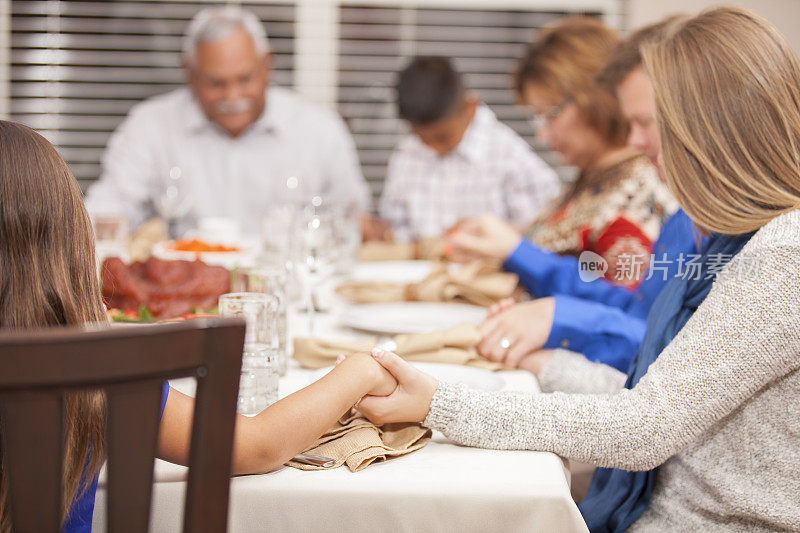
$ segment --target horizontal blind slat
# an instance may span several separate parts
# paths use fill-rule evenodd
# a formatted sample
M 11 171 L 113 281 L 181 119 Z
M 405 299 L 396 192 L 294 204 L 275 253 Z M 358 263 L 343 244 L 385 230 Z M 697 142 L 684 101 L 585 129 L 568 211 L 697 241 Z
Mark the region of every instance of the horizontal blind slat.
M 20 1 L 12 2 L 12 15 L 50 15 L 58 13 L 64 16 L 83 17 L 125 17 L 159 19 L 170 18 L 188 20 L 199 10 L 210 4 L 202 2 L 128 2 L 122 1 L 106 2 L 102 10 L 98 8 L 98 2 L 83 2 L 71 0 L 54 3 L 38 0 L 29 2 Z M 263 18 L 268 16 L 272 20 L 283 20 L 292 21 L 294 14 L 293 6 L 285 4 L 273 4 L 266 6 L 262 3 L 254 3 L 242 2 L 242 5 Z
M 557 155 L 535 141 L 531 125 L 515 101 L 515 95 L 511 89 L 513 72 L 526 44 L 534 38 L 539 29 L 566 13 L 492 9 L 451 9 L 379 7 L 365 4 L 341 7 L 340 20 L 338 108 L 351 127 L 365 174 L 375 192 L 385 175 L 387 162 L 396 144 L 407 129 L 396 117 L 394 86 L 397 71 L 409 60 L 404 54 L 441 55 L 453 58 L 456 68 L 463 74 L 465 84 L 507 124 L 529 142 L 546 161 L 561 170 Z
M 184 85 L 180 54 L 183 31 L 194 12 L 209 5 L 205 2 L 79 1 L 59 2 L 11 1 L 11 117 L 32 126 L 52 138 L 83 186 L 100 174 L 100 158 L 108 138 L 133 105 L 146 98 Z M 497 9 L 487 0 L 483 8 L 460 9 L 378 6 L 367 4 L 339 6 L 338 109 L 351 127 L 365 175 L 374 194 L 380 191 L 389 155 L 407 128 L 396 117 L 393 88 L 397 70 L 405 64 L 407 52 L 453 56 L 467 83 L 500 118 L 525 138 L 552 164 L 559 165 L 557 155 L 544 149 L 535 141 L 529 122 L 515 103 L 509 76 L 526 43 L 533 38 L 540 27 L 565 14 L 559 11 Z M 274 83 L 284 86 L 293 86 L 295 54 L 295 4 L 289 3 L 242 2 L 262 19 L 273 51 Z
M 183 86 L 184 74 L 181 65 L 182 36 L 188 22 L 197 11 L 210 5 L 206 2 L 71 1 L 67 2 L 11 1 L 11 98 L 10 107 L 12 118 L 32 126 L 54 142 L 78 179 L 85 185 L 100 175 L 100 159 L 110 135 L 135 104 L 149 97 Z M 273 82 L 290 87 L 293 83 L 294 53 L 295 5 L 284 3 L 242 2 L 243 6 L 260 17 L 268 34 L 273 55 Z

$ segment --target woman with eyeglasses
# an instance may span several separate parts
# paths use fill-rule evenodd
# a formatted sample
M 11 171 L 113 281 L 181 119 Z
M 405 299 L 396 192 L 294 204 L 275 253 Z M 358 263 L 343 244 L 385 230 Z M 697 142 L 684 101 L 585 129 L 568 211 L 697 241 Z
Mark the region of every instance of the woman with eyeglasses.
M 678 23 L 661 42 L 646 43 L 641 49 L 646 73 L 652 81 L 664 177 L 682 207 L 707 239 L 701 250 L 701 275 L 674 277 L 656 299 L 648 317 L 645 339 L 626 374 L 572 354 L 556 380 L 564 391 L 567 383 L 575 393 L 528 394 L 487 392 L 439 382 L 388 352 L 375 355 L 398 380 L 397 390 L 387 398 L 364 398 L 358 408 L 376 422 L 421 421 L 460 444 L 497 449 L 543 450 L 597 465 L 588 494 L 579 506 L 590 531 L 800 531 L 800 193 L 800 61 L 785 38 L 765 19 L 740 8 L 720 7 Z
M 562 195 L 545 208 L 525 235 L 535 246 L 561 254 L 579 255 L 586 251 L 595 252 L 597 261 L 606 263 L 605 278 L 614 283 L 635 288 L 645 274 L 653 242 L 658 235 L 662 224 L 678 207 L 658 177 L 656 169 L 638 151 L 626 146 L 628 126 L 611 91 L 594 80 L 619 42 L 618 36 L 598 19 L 586 17 L 570 17 L 543 29 L 529 46 L 516 71 L 514 83 L 518 98 L 533 112 L 533 122 L 539 139 L 559 153 L 563 163 L 577 168 L 578 176 Z M 454 259 L 491 258 L 507 261 L 507 267 L 516 261 L 523 235 L 499 218 L 488 215 L 461 224 L 450 236 Z

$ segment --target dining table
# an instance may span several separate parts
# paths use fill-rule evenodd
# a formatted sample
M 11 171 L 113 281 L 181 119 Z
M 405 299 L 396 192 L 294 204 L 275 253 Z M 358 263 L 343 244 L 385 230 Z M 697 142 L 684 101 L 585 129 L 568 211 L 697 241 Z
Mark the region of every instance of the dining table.
M 328 470 L 305 471 L 286 466 L 266 474 L 232 477 L 230 488 L 228 530 L 232 532 L 282 531 L 371 532 L 419 531 L 426 532 L 540 531 L 555 532 L 585 532 L 587 528 L 570 493 L 570 475 L 567 461 L 551 452 L 478 449 L 459 445 L 435 430 L 430 442 L 421 449 L 406 455 L 371 464 L 363 470 L 352 472 L 345 466 Z M 181 529 L 187 468 L 156 459 L 149 530 L 156 532 L 173 532 Z M 529 372 L 518 370 L 489 371 L 466 367 L 447 368 L 455 365 L 428 365 L 438 379 L 458 380 L 465 375 L 466 385 L 489 390 L 540 393 L 536 378 Z M 329 280 L 324 291 L 326 306 L 314 317 L 314 335 L 331 340 L 381 340 L 386 335 L 353 328 L 347 318 L 355 308 L 332 295 L 332 288 L 342 277 Z M 280 380 L 279 396 L 283 397 L 307 385 L 322 376 L 326 369 L 306 370 L 290 359 L 286 374 Z M 290 309 L 288 320 L 288 339 L 308 335 L 309 320 L 307 314 L 296 306 Z M 92 527 L 99 532 L 105 529 L 105 478 L 101 472 Z M 194 380 L 184 379 L 171 382 L 173 388 L 190 395 L 194 394 Z M 372 264 L 364 266 L 370 272 L 380 271 L 381 266 Z M 392 311 L 402 313 L 403 303 L 398 303 Z M 387 270 L 400 268 L 387 263 Z M 413 268 L 424 268 L 420 261 Z

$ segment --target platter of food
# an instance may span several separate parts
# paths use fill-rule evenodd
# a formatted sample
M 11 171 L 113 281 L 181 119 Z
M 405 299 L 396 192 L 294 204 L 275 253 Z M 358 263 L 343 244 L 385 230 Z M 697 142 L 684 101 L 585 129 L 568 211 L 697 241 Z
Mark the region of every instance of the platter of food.
M 111 319 L 118 322 L 146 322 L 215 316 L 219 295 L 230 292 L 231 274 L 226 268 L 207 264 L 201 261 L 165 260 L 154 257 L 142 262 L 124 263 L 121 259 L 114 257 L 105 260 L 101 267 L 101 280 L 102 294 Z

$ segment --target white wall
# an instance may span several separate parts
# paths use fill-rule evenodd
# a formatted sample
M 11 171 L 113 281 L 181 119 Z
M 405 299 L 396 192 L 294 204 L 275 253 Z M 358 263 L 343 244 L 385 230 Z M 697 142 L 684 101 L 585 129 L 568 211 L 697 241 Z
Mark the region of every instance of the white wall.
M 772 22 L 785 35 L 796 51 L 800 54 L 800 0 L 732 0 L 728 1 L 712 0 L 628 0 L 627 26 L 632 30 L 649 23 L 655 22 L 668 15 L 678 13 L 696 14 L 708 7 L 726 4 L 732 4 L 752 9 Z

